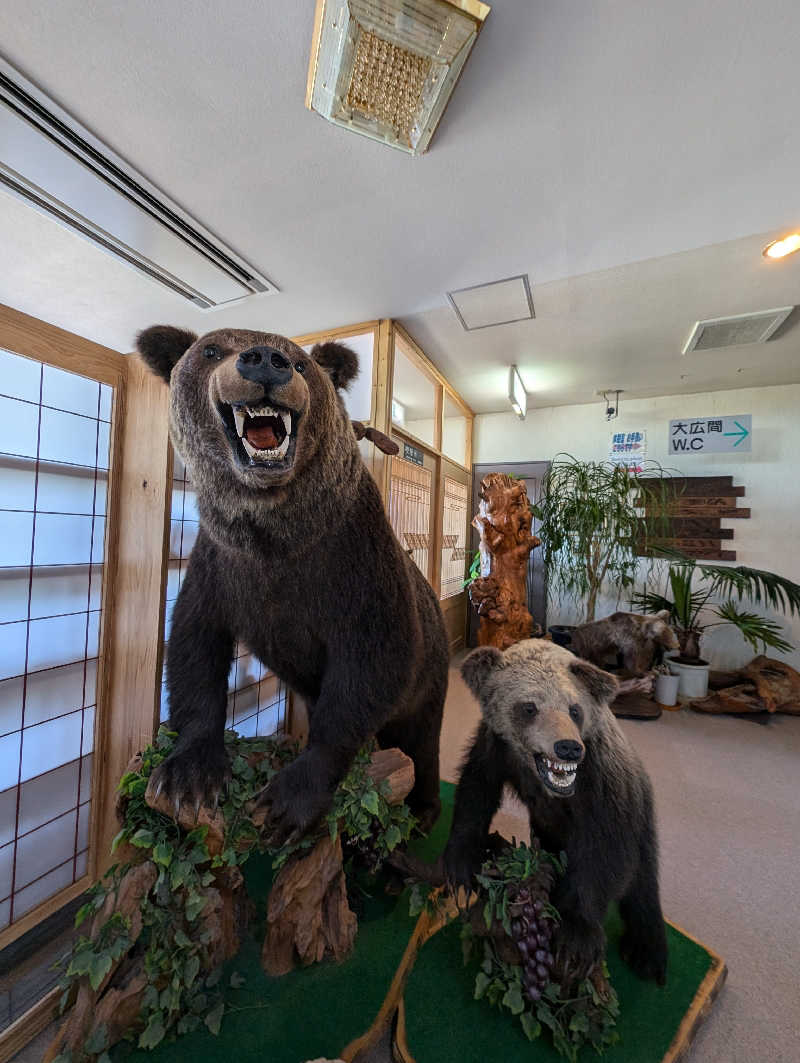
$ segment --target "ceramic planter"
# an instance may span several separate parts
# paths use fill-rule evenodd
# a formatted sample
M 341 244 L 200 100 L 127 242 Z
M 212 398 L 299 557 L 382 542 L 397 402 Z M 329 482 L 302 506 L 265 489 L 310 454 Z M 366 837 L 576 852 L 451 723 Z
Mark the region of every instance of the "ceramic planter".
M 655 689 L 655 698 L 656 702 L 665 707 L 672 707 L 677 704 L 680 676 L 672 674 L 668 675 L 662 674 L 656 676 Z
M 698 658 L 697 663 L 687 663 L 675 657 L 670 657 L 665 660 L 672 674 L 679 677 L 678 698 L 686 701 L 706 697 L 708 690 L 708 683 L 710 666 L 708 662 Z

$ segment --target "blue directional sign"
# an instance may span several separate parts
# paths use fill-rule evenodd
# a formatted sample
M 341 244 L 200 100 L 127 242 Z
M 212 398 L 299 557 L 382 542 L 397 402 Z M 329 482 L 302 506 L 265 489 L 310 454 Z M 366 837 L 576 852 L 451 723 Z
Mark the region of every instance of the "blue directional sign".
M 670 455 L 731 452 L 746 453 L 751 452 L 752 431 L 752 415 L 723 416 L 683 418 L 669 421 L 669 440 L 668 447 Z

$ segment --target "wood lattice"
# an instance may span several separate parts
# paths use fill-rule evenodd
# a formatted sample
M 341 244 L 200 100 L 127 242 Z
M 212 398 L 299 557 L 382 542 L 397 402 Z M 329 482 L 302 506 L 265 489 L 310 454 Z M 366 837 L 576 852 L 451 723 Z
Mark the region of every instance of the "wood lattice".
M 637 501 L 645 508 L 645 523 L 648 534 L 648 549 L 643 551 L 646 555 L 660 547 L 672 548 L 696 560 L 736 561 L 736 550 L 722 548 L 722 541 L 734 539 L 734 529 L 721 528 L 721 519 L 748 519 L 751 514 L 750 508 L 737 508 L 737 499 L 745 495 L 745 486 L 733 486 L 733 476 L 702 477 L 670 477 L 667 482 L 674 497 L 668 504 L 666 516 L 660 515 L 661 500 L 648 500 L 647 493 Z

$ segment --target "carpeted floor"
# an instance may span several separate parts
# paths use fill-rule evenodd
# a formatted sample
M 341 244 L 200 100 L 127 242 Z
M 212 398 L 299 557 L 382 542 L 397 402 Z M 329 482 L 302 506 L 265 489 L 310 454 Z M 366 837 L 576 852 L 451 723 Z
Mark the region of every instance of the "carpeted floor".
M 800 904 L 797 899 L 800 866 L 800 717 L 774 716 L 763 727 L 750 719 L 703 716 L 687 711 L 666 712 L 656 721 L 619 721 L 644 760 L 653 781 L 660 832 L 662 904 L 665 916 L 720 954 L 728 965 L 728 982 L 698 1036 L 690 1060 L 697 1063 L 800 1063 Z M 479 709 L 453 667 L 442 737 L 442 770 L 445 778 L 454 779 L 465 739 L 479 719 Z M 505 833 L 524 837 L 520 805 L 507 799 L 495 825 Z
M 695 1043 L 691 1063 L 798 1063 L 800 1057 L 800 908 L 796 896 L 800 872 L 800 718 L 775 716 L 764 727 L 745 719 L 704 717 L 688 712 L 664 713 L 658 721 L 622 721 L 623 727 L 643 757 L 655 786 L 661 838 L 663 907 L 667 917 L 722 955 L 729 967 L 728 981 Z M 444 778 L 455 779 L 462 750 L 478 719 L 478 707 L 453 668 L 442 737 L 442 770 Z M 508 800 L 495 823 L 505 834 L 526 837 L 520 808 Z M 44 1046 L 42 1038 L 18 1055 L 16 1063 L 39 1063 Z M 374 1052 L 368 1063 L 382 1063 L 390 1057 L 384 1052 Z

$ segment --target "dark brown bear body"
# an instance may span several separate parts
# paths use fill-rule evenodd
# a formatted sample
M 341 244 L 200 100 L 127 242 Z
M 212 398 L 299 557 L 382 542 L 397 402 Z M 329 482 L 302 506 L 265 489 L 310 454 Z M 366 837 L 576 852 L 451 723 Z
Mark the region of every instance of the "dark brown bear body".
M 653 615 L 617 612 L 605 618 L 578 626 L 572 633 L 571 649 L 579 656 L 601 667 L 616 667 L 620 662 L 625 669 L 635 675 L 641 675 L 651 668 L 659 650 L 675 650 L 679 648 L 678 639 L 669 624 L 669 610 L 664 610 Z
M 309 741 L 302 755 L 274 778 L 262 797 L 270 811 L 268 828 L 275 843 L 306 829 L 324 813 L 355 752 L 373 735 L 384 745 L 396 745 L 414 759 L 416 784 L 408 800 L 426 827 L 438 815 L 438 745 L 448 666 L 448 647 L 436 596 L 392 534 L 376 484 L 362 462 L 351 424 L 338 393 L 357 373 L 356 355 L 335 343 L 317 346 L 310 356 L 285 337 L 242 330 L 222 330 L 198 339 L 189 332 L 158 326 L 141 333 L 137 347 L 149 366 L 171 383 L 170 430 L 199 495 L 200 529 L 174 610 L 166 659 L 171 721 L 179 736 L 175 751 L 159 769 L 155 783 L 175 801 L 215 798 L 225 781 L 224 732 L 228 675 L 235 642 L 239 639 L 309 704 Z
M 484 860 L 491 820 L 500 804 L 504 785 L 509 784 L 527 806 L 531 829 L 548 852 L 566 852 L 566 873 L 558 881 L 551 900 L 563 918 L 557 933 L 557 968 L 585 973 L 603 957 L 605 943 L 603 925 L 609 903 L 619 901 L 625 927 L 620 951 L 638 975 L 664 983 L 668 953 L 659 898 L 657 845 L 651 786 L 645 770 L 607 706 L 618 688 L 615 678 L 545 640 L 526 640 L 504 651 L 482 647 L 463 661 L 462 674 L 481 705 L 483 718 L 465 760 L 456 792 L 453 823 L 445 854 L 446 875 L 453 885 L 468 885 Z

